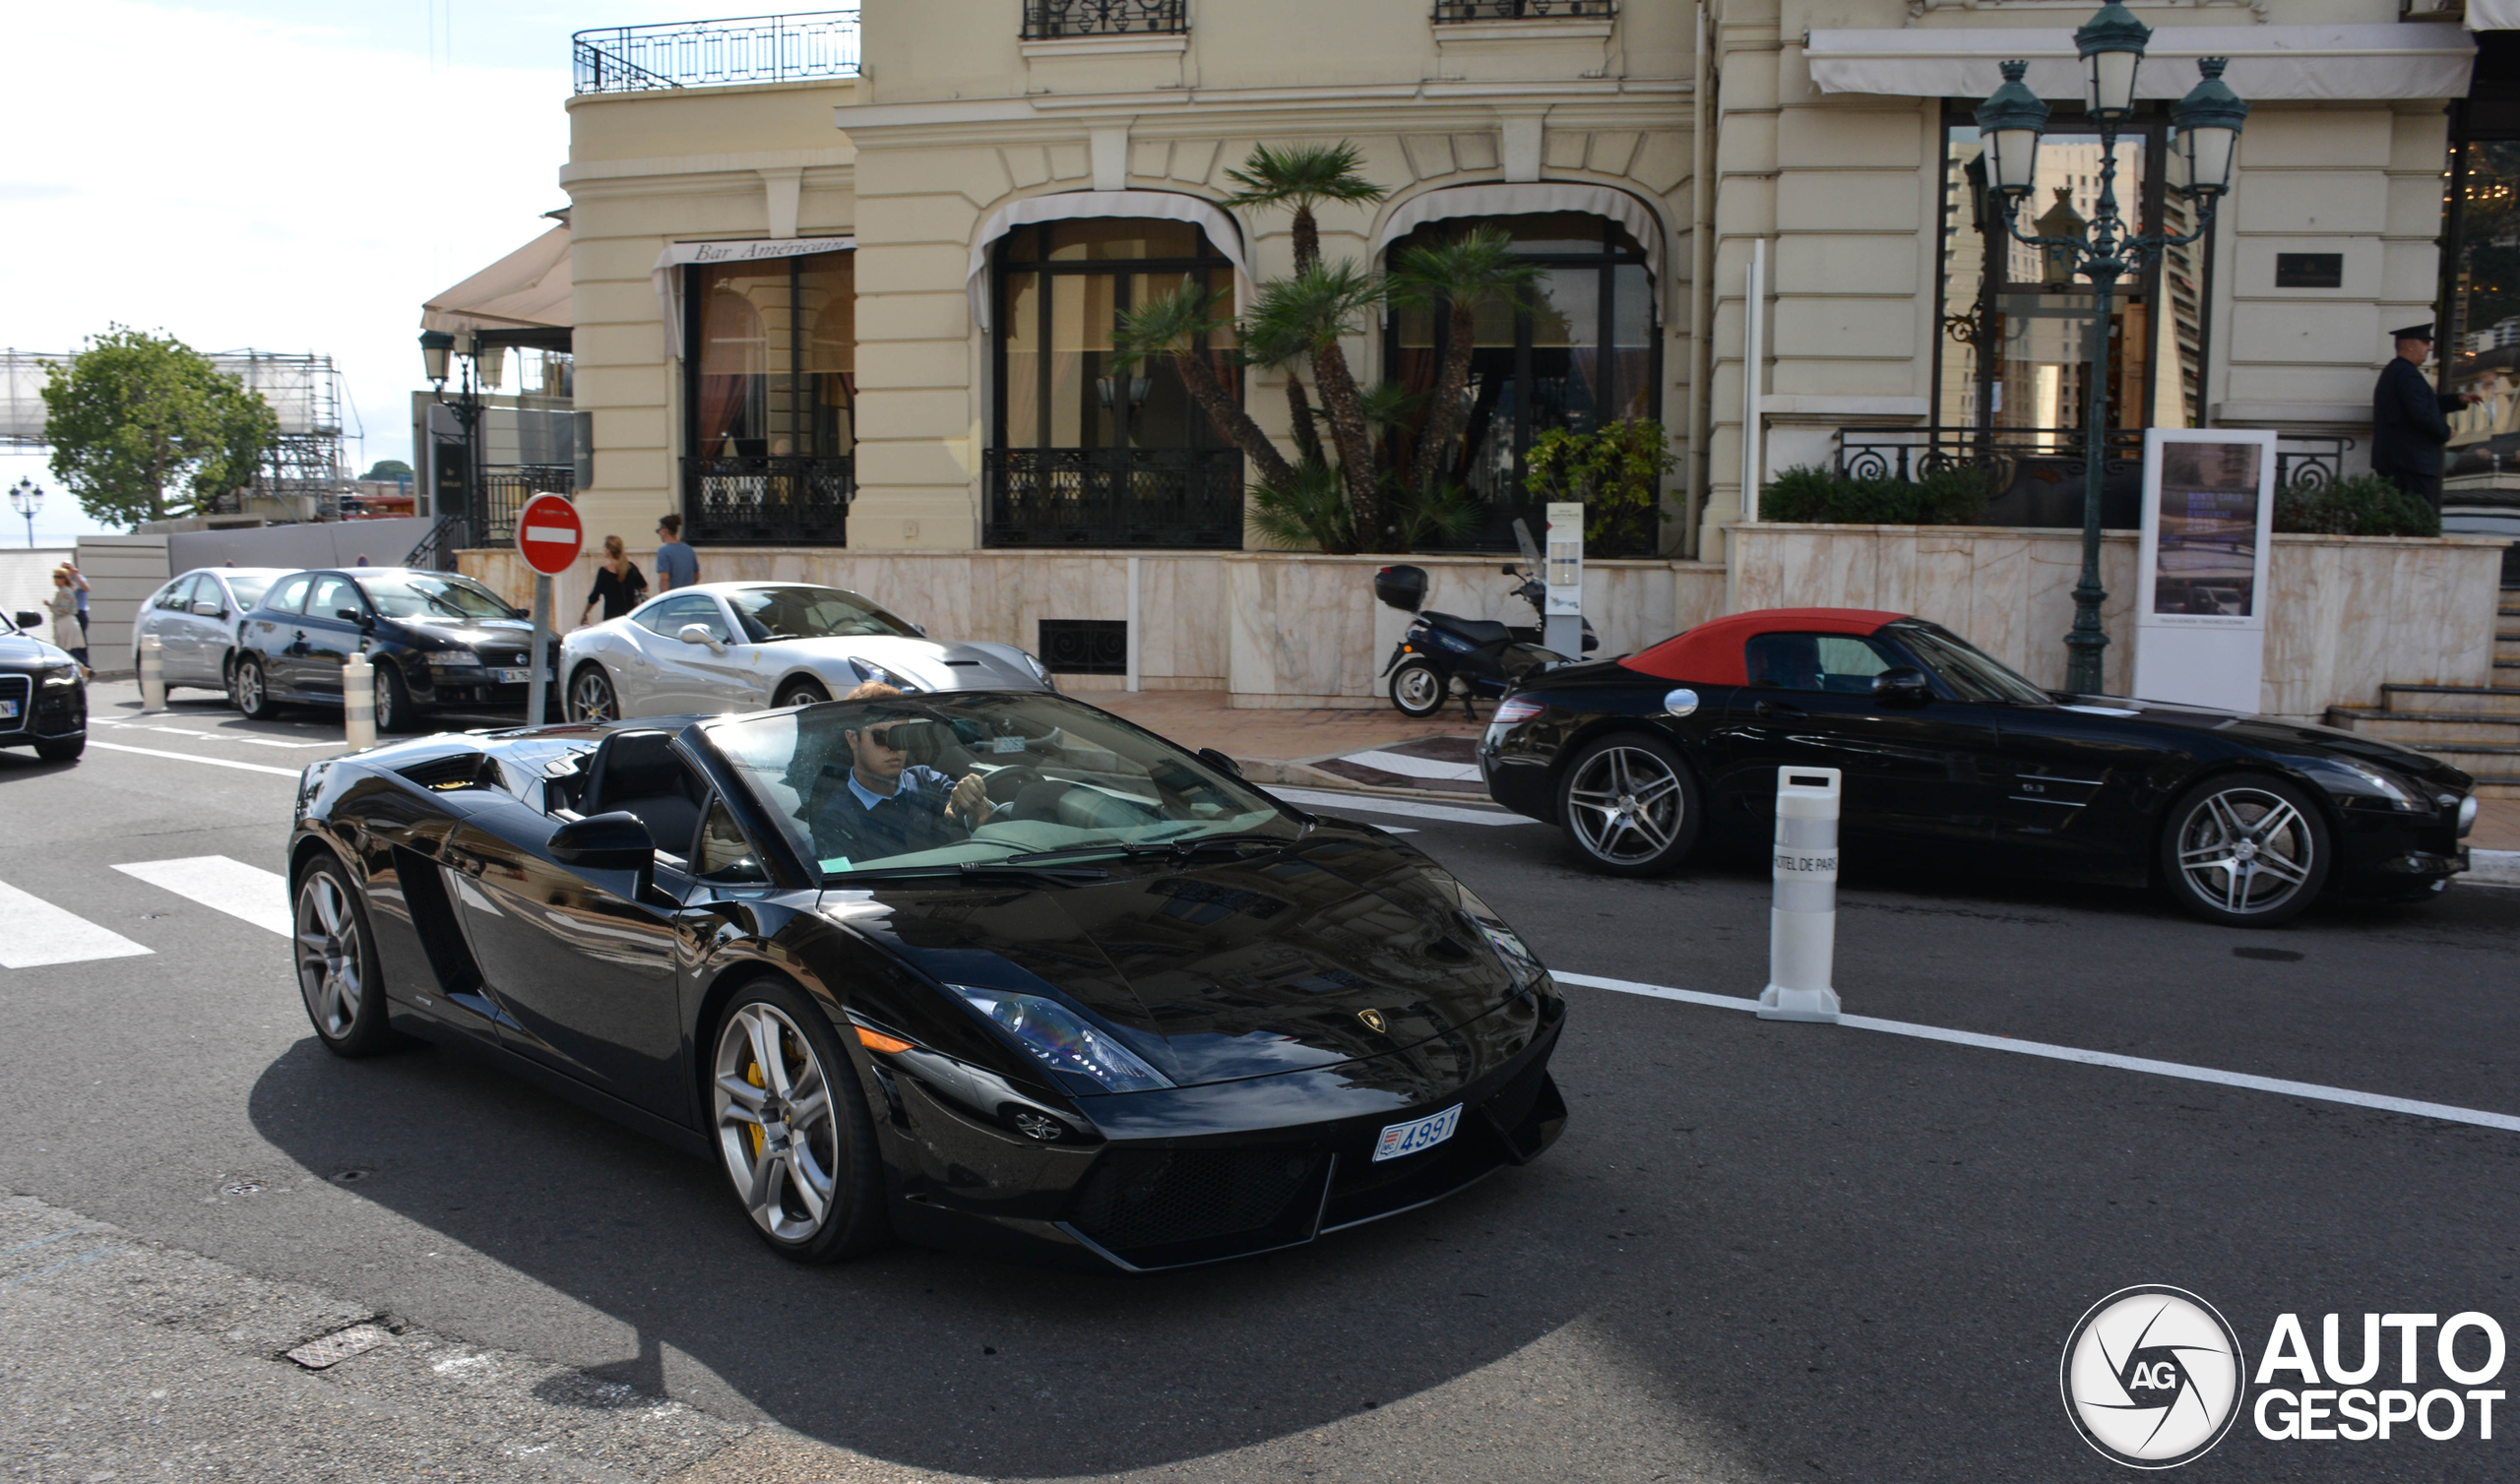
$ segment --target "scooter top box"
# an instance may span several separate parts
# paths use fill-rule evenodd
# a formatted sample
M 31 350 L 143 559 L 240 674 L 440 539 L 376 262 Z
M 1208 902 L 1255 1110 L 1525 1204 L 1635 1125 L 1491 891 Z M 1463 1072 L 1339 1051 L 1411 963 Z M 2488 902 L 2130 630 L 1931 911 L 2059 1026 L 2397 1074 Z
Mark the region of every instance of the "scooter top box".
M 1422 568 L 1409 564 L 1381 568 L 1374 580 L 1374 593 L 1381 603 L 1405 611 L 1416 612 L 1420 609 L 1428 588 L 1428 576 Z

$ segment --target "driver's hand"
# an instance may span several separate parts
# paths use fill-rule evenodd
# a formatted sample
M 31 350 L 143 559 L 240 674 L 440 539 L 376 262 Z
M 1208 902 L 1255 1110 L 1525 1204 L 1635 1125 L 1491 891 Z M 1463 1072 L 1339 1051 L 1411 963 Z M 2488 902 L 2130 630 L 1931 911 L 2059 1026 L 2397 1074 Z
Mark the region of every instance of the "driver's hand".
M 949 800 L 949 810 L 963 818 L 974 828 L 983 824 L 993 811 L 993 805 L 987 796 L 984 781 L 978 773 L 966 774 L 956 785 Z

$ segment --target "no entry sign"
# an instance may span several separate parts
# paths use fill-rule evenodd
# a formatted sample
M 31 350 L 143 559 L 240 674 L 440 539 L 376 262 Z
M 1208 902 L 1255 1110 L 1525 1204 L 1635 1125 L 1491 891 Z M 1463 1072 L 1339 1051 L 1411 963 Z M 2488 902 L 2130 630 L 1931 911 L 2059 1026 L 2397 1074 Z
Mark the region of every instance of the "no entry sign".
M 524 506 L 518 517 L 517 543 L 521 554 L 535 571 L 545 576 L 555 576 L 569 569 L 577 561 L 583 546 L 583 526 L 579 514 L 568 500 L 558 494 L 537 494 Z

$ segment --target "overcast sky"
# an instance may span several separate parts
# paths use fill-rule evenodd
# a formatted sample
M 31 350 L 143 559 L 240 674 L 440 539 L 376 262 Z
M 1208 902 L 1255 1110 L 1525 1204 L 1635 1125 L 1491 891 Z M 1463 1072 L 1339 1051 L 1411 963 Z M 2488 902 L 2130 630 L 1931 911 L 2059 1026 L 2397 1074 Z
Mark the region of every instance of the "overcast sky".
M 112 322 L 169 333 L 198 348 L 330 353 L 347 376 L 356 473 L 378 459 L 409 459 L 409 393 L 423 384 L 416 342 L 420 302 L 547 229 L 539 214 L 568 204 L 555 179 L 565 158 L 570 34 L 577 30 L 691 19 L 746 8 L 706 0 L 252 0 L 185 5 L 81 0 L 81 4 L 10 5 L 10 115 L 17 143 L 0 164 L 0 343 L 32 350 L 74 350 Z M 0 486 L 30 476 L 53 491 L 34 526 L 39 545 L 94 530 L 35 453 L 0 452 Z M 23 544 L 27 527 L 0 506 L 0 545 Z

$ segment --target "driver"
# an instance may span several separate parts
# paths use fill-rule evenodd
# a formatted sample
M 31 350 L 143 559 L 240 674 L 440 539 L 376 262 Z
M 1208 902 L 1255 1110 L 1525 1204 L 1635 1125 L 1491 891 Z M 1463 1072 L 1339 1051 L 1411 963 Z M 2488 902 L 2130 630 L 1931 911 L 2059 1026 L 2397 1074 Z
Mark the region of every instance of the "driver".
M 994 813 L 982 778 L 975 773 L 956 782 L 934 768 L 908 762 L 907 751 L 912 733 L 935 723 L 909 711 L 877 707 L 856 727 L 842 730 L 851 760 L 842 787 L 829 790 L 812 821 L 817 841 L 847 842 L 850 856 L 867 861 L 957 843 Z M 846 701 L 878 700 L 901 695 L 896 688 L 869 681 L 850 693 Z

